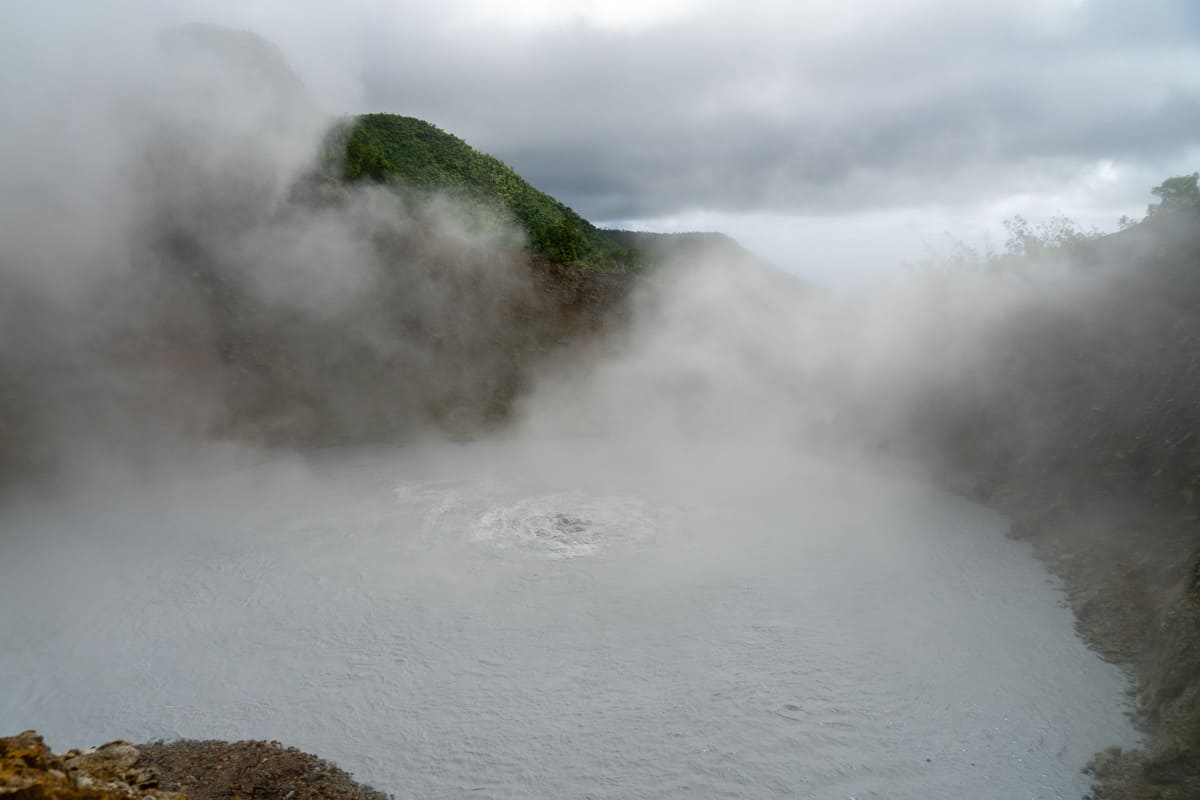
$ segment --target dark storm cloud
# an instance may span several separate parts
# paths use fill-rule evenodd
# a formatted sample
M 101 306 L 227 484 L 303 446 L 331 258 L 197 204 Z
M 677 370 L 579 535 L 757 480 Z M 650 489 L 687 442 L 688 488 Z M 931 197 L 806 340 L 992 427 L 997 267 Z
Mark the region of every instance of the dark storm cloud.
M 933 207 L 1015 210 L 1005 198 L 1040 196 L 1052 205 L 1070 194 L 1076 213 L 1101 219 L 1138 209 L 1155 181 L 1193 166 L 1200 147 L 1200 8 L 1193 0 L 981 0 L 967 4 L 943 0 L 813 0 L 809 2 L 681 0 L 639 5 L 628 0 L 445 0 L 435 6 L 415 0 L 313 0 L 302 9 L 283 1 L 115 0 L 102 9 L 89 3 L 42 4 L 29 0 L 8 5 L 0 32 L 9 68 L 0 79 L 9 96 L 43 106 L 69 129 L 82 101 L 67 106 L 47 97 L 43 85 L 20 76 L 70 70 L 101 99 L 109 90 L 104 57 L 117 30 L 125 40 L 145 39 L 164 27 L 193 19 L 257 32 L 276 44 L 327 112 L 391 111 L 425 118 L 511 163 L 525 178 L 596 220 L 644 219 L 707 212 L 840 216 L 863 211 Z M 11 125 L 34 135 L 43 122 L 28 114 Z M 1113 162 L 1112 183 L 1096 184 L 1106 162 Z
M 365 106 L 428 118 L 511 163 L 531 181 L 594 218 L 631 218 L 673 213 L 690 208 L 821 212 L 927 203 L 981 203 L 1028 187 L 1030 174 L 1083 172 L 1104 159 L 1139 168 L 1181 155 L 1200 141 L 1200 12 L 1190 0 L 1144 4 L 1106 0 L 1046 2 L 1031 0 L 966 3 L 934 2 L 835 4 L 701 4 L 651 26 L 604 28 L 581 20 L 529 26 L 471 22 L 470 15 L 412 16 L 394 10 L 364 33 Z

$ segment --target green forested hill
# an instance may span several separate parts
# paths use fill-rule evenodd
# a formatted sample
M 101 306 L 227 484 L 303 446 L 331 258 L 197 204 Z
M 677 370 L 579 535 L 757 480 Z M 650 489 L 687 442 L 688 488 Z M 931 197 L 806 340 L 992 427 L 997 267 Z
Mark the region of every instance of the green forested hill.
M 637 262 L 630 252 L 562 203 L 531 186 L 506 164 L 491 156 L 476 151 L 464 141 L 422 120 L 391 114 L 367 114 L 354 119 L 336 131 L 334 152 L 340 158 L 343 177 L 348 180 L 393 183 L 421 190 L 446 191 L 464 201 L 510 216 L 526 233 L 531 251 L 555 262 L 579 264 L 608 271 L 633 271 Z

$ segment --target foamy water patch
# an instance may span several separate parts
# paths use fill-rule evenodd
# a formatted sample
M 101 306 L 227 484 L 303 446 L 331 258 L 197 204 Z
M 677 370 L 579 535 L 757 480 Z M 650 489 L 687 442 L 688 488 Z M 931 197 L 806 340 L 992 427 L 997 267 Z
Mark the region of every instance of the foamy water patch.
M 992 800 L 1081 797 L 1089 788 L 1081 767 L 1101 748 L 1138 744 L 1121 702 L 1127 683 L 1073 634 L 1074 619 L 1025 545 L 1005 538 L 1002 517 L 912 485 L 873 481 L 860 470 L 814 470 L 804 461 L 745 472 L 750 459 L 727 459 L 717 474 L 686 468 L 707 454 L 673 454 L 681 480 L 643 459 L 617 459 L 570 443 L 522 453 L 456 446 L 419 457 L 333 454 L 301 478 L 275 463 L 179 495 L 165 511 L 158 490 L 139 486 L 101 504 L 0 515 L 6 546 L 0 550 L 0 601 L 23 612 L 0 615 L 0 717 L 13 731 L 34 726 L 66 747 L 126 738 L 278 738 L 336 760 L 396 797 L 486 797 L 509 800 L 780 796 Z
M 526 551 L 551 558 L 575 558 L 595 555 L 605 550 L 646 540 L 655 535 L 663 521 L 663 514 L 638 497 L 595 496 L 576 490 L 528 498 L 491 508 L 478 515 L 471 528 L 471 540 L 496 548 Z

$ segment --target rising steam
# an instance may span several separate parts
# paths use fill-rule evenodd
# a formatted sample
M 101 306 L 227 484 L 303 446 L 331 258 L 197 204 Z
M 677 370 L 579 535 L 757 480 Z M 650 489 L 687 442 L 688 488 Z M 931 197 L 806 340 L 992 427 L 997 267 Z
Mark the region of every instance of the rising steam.
M 446 200 L 341 182 L 330 133 L 341 121 L 318 107 L 277 49 L 249 33 L 192 25 L 147 38 L 104 64 L 105 93 L 88 92 L 94 78 L 65 72 L 18 119 L 4 166 L 0 372 L 4 379 L 3 471 L 7 482 L 68 472 L 90 464 L 173 462 L 213 442 L 302 449 L 329 444 L 411 440 L 428 436 L 599 437 L 638 448 L 688 441 L 760 442 L 786 448 L 908 457 L 942 471 L 958 460 L 1014 464 L 1062 428 L 1068 410 L 1054 387 L 1063 346 L 1090 353 L 1108 346 L 1083 309 L 1112 303 L 1126 274 L 1095 254 L 1002 272 L 924 273 L 853 294 L 833 295 L 757 265 L 730 264 L 721 252 L 692 252 L 636 284 L 620 279 L 631 304 L 608 302 L 617 324 L 601 329 L 563 297 L 561 285 L 532 269 L 518 231 Z

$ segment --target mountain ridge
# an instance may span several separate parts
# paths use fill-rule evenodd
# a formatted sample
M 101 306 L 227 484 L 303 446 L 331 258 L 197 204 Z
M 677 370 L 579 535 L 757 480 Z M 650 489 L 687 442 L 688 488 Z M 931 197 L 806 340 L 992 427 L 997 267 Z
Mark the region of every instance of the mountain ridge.
M 775 267 L 725 234 L 714 232 L 663 233 L 599 228 L 561 201 L 529 184 L 519 173 L 500 159 L 478 150 L 459 137 L 417 117 L 378 112 L 347 118 L 335 127 L 324 147 L 324 168 L 329 176 L 354 184 L 369 182 L 424 194 L 442 192 L 480 214 L 481 225 L 496 220 L 514 223 L 526 236 L 530 252 L 558 264 L 574 264 L 610 272 L 639 273 L 666 261 L 707 256 L 732 257 L 735 262 Z
M 336 127 L 332 135 L 335 164 L 341 178 L 350 183 L 372 182 L 425 193 L 442 192 L 472 208 L 516 224 L 526 235 L 529 248 L 534 253 L 558 263 L 578 263 L 592 268 L 619 272 L 638 271 L 635 256 L 560 201 L 532 186 L 507 164 L 470 146 L 466 141 L 422 119 L 386 113 L 360 115 Z

